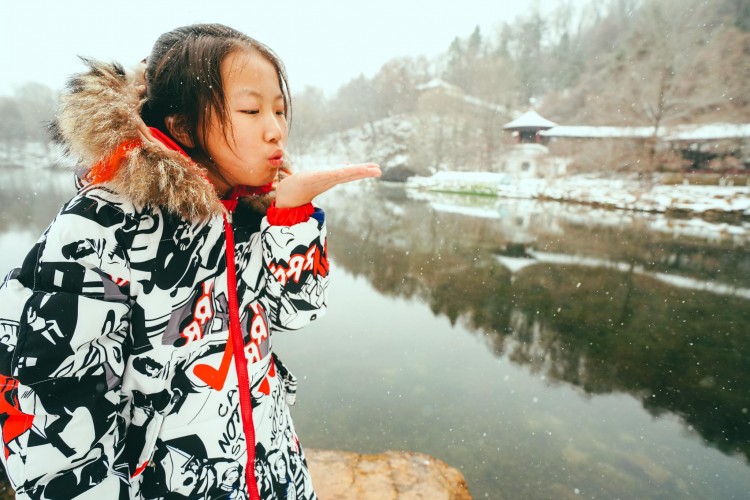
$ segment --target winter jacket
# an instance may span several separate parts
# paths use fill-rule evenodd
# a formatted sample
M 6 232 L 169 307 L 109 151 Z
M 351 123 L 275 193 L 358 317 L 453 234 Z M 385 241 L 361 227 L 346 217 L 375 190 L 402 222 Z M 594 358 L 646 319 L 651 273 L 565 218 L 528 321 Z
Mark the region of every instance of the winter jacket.
M 286 402 L 294 397 L 295 381 L 271 350 L 273 333 L 300 328 L 324 313 L 328 268 L 323 211 L 310 205 L 297 210 L 267 209 L 270 195 L 260 195 L 219 200 L 201 168 L 178 151 L 167 152 L 151 143 L 139 141 L 136 129 L 139 96 L 133 80 L 117 65 L 90 62 L 91 70 L 74 78 L 62 98 L 57 120 L 58 137 L 83 164 L 114 169 L 109 182 L 86 183 L 62 209 L 19 268 L 7 275 L 0 289 L 0 420 L 4 449 L 1 458 L 19 498 L 191 498 L 315 498 L 306 465 Z M 91 170 L 79 175 L 90 179 Z

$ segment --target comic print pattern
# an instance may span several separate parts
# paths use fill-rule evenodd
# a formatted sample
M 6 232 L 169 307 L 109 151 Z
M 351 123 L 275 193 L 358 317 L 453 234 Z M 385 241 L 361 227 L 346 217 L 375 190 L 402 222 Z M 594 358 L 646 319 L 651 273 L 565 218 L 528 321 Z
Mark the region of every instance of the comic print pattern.
M 239 414 L 239 391 L 250 389 L 256 433 L 256 477 L 263 499 L 315 499 L 305 460 L 288 411 L 296 391 L 296 380 L 272 352 L 272 333 L 298 329 L 324 313 L 328 270 L 322 212 L 295 226 L 270 226 L 264 217 L 241 204 L 235 215 L 235 248 L 240 319 L 252 388 L 239 388 L 227 330 L 229 319 L 223 225 L 220 216 L 194 224 L 152 207 L 135 207 L 103 187 L 87 187 L 66 204 L 23 263 L 6 277 L 0 289 L 0 422 L 3 440 L 2 461 L 19 498 L 71 498 L 94 495 L 100 498 L 248 499 L 245 475 L 247 448 Z

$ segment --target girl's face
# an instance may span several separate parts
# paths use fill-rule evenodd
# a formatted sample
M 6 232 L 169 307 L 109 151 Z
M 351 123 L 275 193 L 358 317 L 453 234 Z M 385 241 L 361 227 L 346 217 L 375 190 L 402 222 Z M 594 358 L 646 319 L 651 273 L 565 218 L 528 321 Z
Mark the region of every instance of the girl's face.
M 287 127 L 283 97 L 274 65 L 258 53 L 250 50 L 236 50 L 225 58 L 220 67 L 224 88 L 228 118 L 228 133 L 224 134 L 224 125 L 219 117 L 214 114 L 209 118 L 205 148 L 223 177 L 211 179 L 218 191 L 222 193 L 237 185 L 263 186 L 274 180 L 281 165 L 283 149 L 287 136 Z

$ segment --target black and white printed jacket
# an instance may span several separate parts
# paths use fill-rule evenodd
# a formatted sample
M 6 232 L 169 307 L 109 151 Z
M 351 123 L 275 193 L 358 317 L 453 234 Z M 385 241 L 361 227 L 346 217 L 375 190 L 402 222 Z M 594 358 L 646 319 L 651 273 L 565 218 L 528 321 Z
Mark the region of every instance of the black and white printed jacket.
M 2 460 L 18 498 L 188 498 L 193 499 L 314 498 L 309 474 L 289 413 L 288 401 L 294 397 L 295 381 L 271 350 L 273 333 L 300 328 L 324 313 L 328 271 L 325 224 L 322 210 L 310 206 L 291 212 L 268 209 L 269 195 L 244 196 L 237 189 L 229 200 L 219 200 L 200 167 L 182 154 L 137 139 L 137 111 L 140 105 L 136 84 L 119 66 L 90 62 L 90 71 L 75 78 L 62 98 L 57 121 L 57 136 L 86 165 L 97 165 L 114 157 L 121 159 L 109 181 L 88 183 L 64 206 L 21 265 L 6 277 L 0 289 L 0 424 L 3 440 Z

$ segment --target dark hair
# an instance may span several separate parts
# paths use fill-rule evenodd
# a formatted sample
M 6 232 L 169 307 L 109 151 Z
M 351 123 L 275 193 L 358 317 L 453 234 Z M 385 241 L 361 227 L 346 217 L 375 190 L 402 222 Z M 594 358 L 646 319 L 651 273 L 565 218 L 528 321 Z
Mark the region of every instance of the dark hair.
M 221 64 L 227 56 L 237 50 L 255 50 L 268 60 L 275 68 L 284 102 L 284 115 L 291 123 L 291 101 L 285 67 L 278 57 L 269 47 L 243 33 L 221 24 L 195 24 L 175 29 L 160 36 L 156 42 L 147 60 L 146 73 L 146 99 L 141 114 L 145 123 L 169 134 L 165 126 L 165 118 L 171 115 L 180 115 L 195 146 L 189 153 L 198 161 L 209 159 L 203 145 L 206 143 L 208 119 L 215 114 L 224 125 L 224 136 L 231 124 L 227 110 L 221 71 Z

